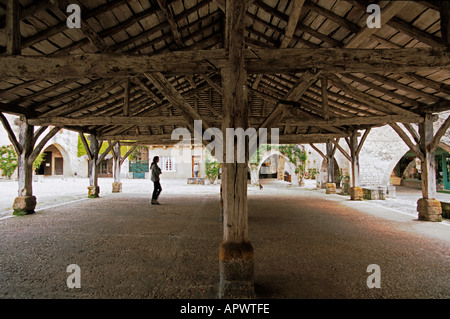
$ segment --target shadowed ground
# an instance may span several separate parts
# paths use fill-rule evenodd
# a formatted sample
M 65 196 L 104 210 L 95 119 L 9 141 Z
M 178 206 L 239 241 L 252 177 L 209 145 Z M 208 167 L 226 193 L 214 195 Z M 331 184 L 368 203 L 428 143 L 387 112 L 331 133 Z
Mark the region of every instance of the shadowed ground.
M 219 196 L 214 189 L 197 194 L 194 187 L 188 192 L 177 194 L 166 190 L 161 196 L 161 206 L 150 206 L 149 193 L 121 194 L 105 194 L 101 198 L 81 201 L 43 210 L 29 216 L 8 218 L 0 221 L 0 298 L 216 298 L 219 278 L 218 250 L 222 234 L 218 202 Z M 448 274 L 450 239 L 450 227 L 443 223 L 420 222 L 412 218 L 366 202 L 349 202 L 347 197 L 291 187 L 281 182 L 273 182 L 265 185 L 263 190 L 249 188 L 249 235 L 255 249 L 255 287 L 258 298 L 450 298 L 450 280 Z M 78 264 L 81 268 L 81 289 L 69 289 L 66 284 L 68 264 Z M 366 270 L 371 263 L 381 267 L 381 289 L 369 289 L 365 283 L 369 274 Z

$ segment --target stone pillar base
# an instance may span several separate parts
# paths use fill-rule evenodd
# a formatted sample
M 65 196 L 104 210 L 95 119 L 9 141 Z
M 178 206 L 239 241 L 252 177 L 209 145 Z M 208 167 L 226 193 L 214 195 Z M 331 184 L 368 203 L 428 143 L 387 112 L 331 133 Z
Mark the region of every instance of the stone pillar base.
M 441 203 L 438 201 L 434 199 L 428 199 L 422 198 L 418 200 L 417 205 L 417 210 L 419 214 L 418 217 L 419 220 L 438 222 L 442 222 L 442 210 Z
M 88 197 L 91 198 L 95 198 L 99 197 L 99 193 L 100 191 L 99 186 L 89 186 L 88 189 Z
M 232 299 L 255 298 L 254 285 L 254 265 L 253 258 L 254 254 L 253 247 L 250 242 L 239 243 L 241 244 L 229 243 L 222 243 L 219 248 L 220 283 L 219 284 L 219 298 L 224 299 Z
M 350 187 L 350 196 L 351 200 L 362 200 L 363 198 L 363 189 L 359 187 Z
M 336 194 L 336 184 L 334 183 L 326 183 L 325 186 L 326 190 L 326 194 Z
M 121 193 L 122 191 L 122 183 L 118 182 L 114 182 L 113 184 L 112 182 L 112 193 Z
M 36 197 L 34 196 L 19 196 L 15 198 L 13 205 L 13 215 L 22 215 L 31 214 L 35 213 L 36 201 Z

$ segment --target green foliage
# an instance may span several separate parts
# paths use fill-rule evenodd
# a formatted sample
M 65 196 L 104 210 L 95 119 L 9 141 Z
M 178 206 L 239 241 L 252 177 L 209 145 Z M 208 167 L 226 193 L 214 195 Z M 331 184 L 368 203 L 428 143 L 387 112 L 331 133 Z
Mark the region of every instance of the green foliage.
M 211 154 L 207 151 L 206 153 L 205 160 L 205 174 L 210 183 L 214 183 L 214 182 L 218 177 L 220 173 L 221 164 L 214 159 Z
M 44 160 L 45 162 L 45 158 L 46 154 L 44 153 L 40 153 L 37 157 L 33 163 L 33 170 L 37 170 L 41 165 Z
M 77 152 L 77 156 L 80 157 L 84 155 L 87 155 L 86 151 L 82 142 L 80 136 L 78 136 L 78 143 Z M 123 156 L 128 152 L 131 147 L 129 146 L 121 146 L 121 156 Z M 102 146 L 100 150 L 100 153 L 102 153 L 108 148 L 109 144 L 108 142 L 103 142 Z M 88 145 L 90 145 L 90 141 L 88 139 L 87 141 Z
M 302 179 L 304 175 L 305 171 L 305 164 L 307 159 L 307 155 L 306 152 L 301 149 L 296 145 L 292 144 L 288 145 L 280 145 L 279 148 L 280 153 L 287 157 L 291 163 L 295 164 L 295 173 L 299 175 L 300 179 Z
M 266 152 L 271 150 L 271 145 L 265 144 L 261 144 L 257 149 L 252 155 L 249 159 L 249 164 L 252 168 L 256 168 L 260 163 L 261 159 L 261 155 L 265 153 Z
M 3 176 L 5 176 L 9 179 L 16 169 L 18 165 L 18 162 L 17 155 L 14 150 L 12 145 L 7 145 L 9 146 L 1 146 L 0 149 L 0 169 L 2 172 Z
M 339 171 L 338 181 L 342 181 L 346 183 L 349 183 L 350 179 L 350 175 L 348 174 L 343 174 L 343 170 L 341 168 Z
M 311 179 L 315 179 L 319 172 L 318 171 L 316 168 L 310 168 L 309 170 L 308 168 L 308 173 Z
M 148 153 L 149 147 L 147 146 L 142 146 L 143 145 L 136 147 L 136 148 L 129 156 L 129 160 L 132 161 L 140 161 L 141 159 L 141 155 L 143 151 L 144 151 Z

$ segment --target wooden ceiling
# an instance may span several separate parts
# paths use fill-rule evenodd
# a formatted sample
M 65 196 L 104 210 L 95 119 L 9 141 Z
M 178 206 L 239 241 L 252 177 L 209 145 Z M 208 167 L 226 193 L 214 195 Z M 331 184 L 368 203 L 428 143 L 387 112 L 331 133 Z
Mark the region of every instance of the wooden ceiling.
M 170 135 L 174 128 L 190 126 L 189 119 L 202 119 L 211 127 L 221 127 L 222 109 L 221 66 L 227 55 L 224 36 L 225 20 L 225 0 L 71 0 L 20 0 L 20 55 L 9 55 L 7 45 L 7 0 L 0 0 L 0 72 L 0 111 L 26 117 L 29 124 L 43 126 L 51 125 L 97 135 L 100 140 L 138 140 L 153 144 L 171 144 Z M 450 110 L 450 59 L 448 55 L 449 32 L 448 5 L 433 1 L 380 1 L 382 26 L 378 30 L 366 27 L 368 2 L 361 0 L 304 0 L 253 0 L 247 9 L 245 30 L 249 127 L 280 127 L 280 143 L 324 142 L 328 139 L 349 136 L 351 131 L 395 122 L 418 123 L 424 113 Z M 82 7 L 82 28 L 67 28 L 65 7 L 72 2 Z

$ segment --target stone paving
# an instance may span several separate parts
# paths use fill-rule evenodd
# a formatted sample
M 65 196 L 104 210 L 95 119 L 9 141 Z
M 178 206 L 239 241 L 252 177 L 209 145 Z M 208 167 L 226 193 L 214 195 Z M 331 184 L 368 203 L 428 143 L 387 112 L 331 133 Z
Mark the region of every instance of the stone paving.
M 124 193 L 112 194 L 108 192 L 111 180 L 101 180 L 105 189 L 103 196 L 49 208 L 42 207 L 35 215 L 0 219 L 0 298 L 216 298 L 219 279 L 218 250 L 221 239 L 221 230 L 218 185 L 186 185 L 181 181 L 162 181 L 161 206 L 150 206 L 150 184 L 146 181 L 125 181 Z M 450 284 L 448 274 L 450 239 L 450 227 L 443 223 L 420 222 L 412 215 L 398 213 L 367 201 L 354 202 L 341 195 L 325 195 L 322 190 L 300 189 L 280 181 L 263 181 L 263 190 L 249 185 L 249 235 L 255 249 L 255 287 L 257 298 L 450 298 Z M 69 289 L 65 283 L 69 275 L 65 269 L 71 264 L 77 264 L 81 269 L 81 289 Z M 366 269 L 372 263 L 381 267 L 381 289 L 369 289 L 366 282 L 369 275 Z M 59 186 L 55 191 L 63 193 L 63 181 L 51 180 Z M 80 197 L 85 196 L 85 184 L 80 182 Z M 72 182 L 67 186 L 76 195 Z

